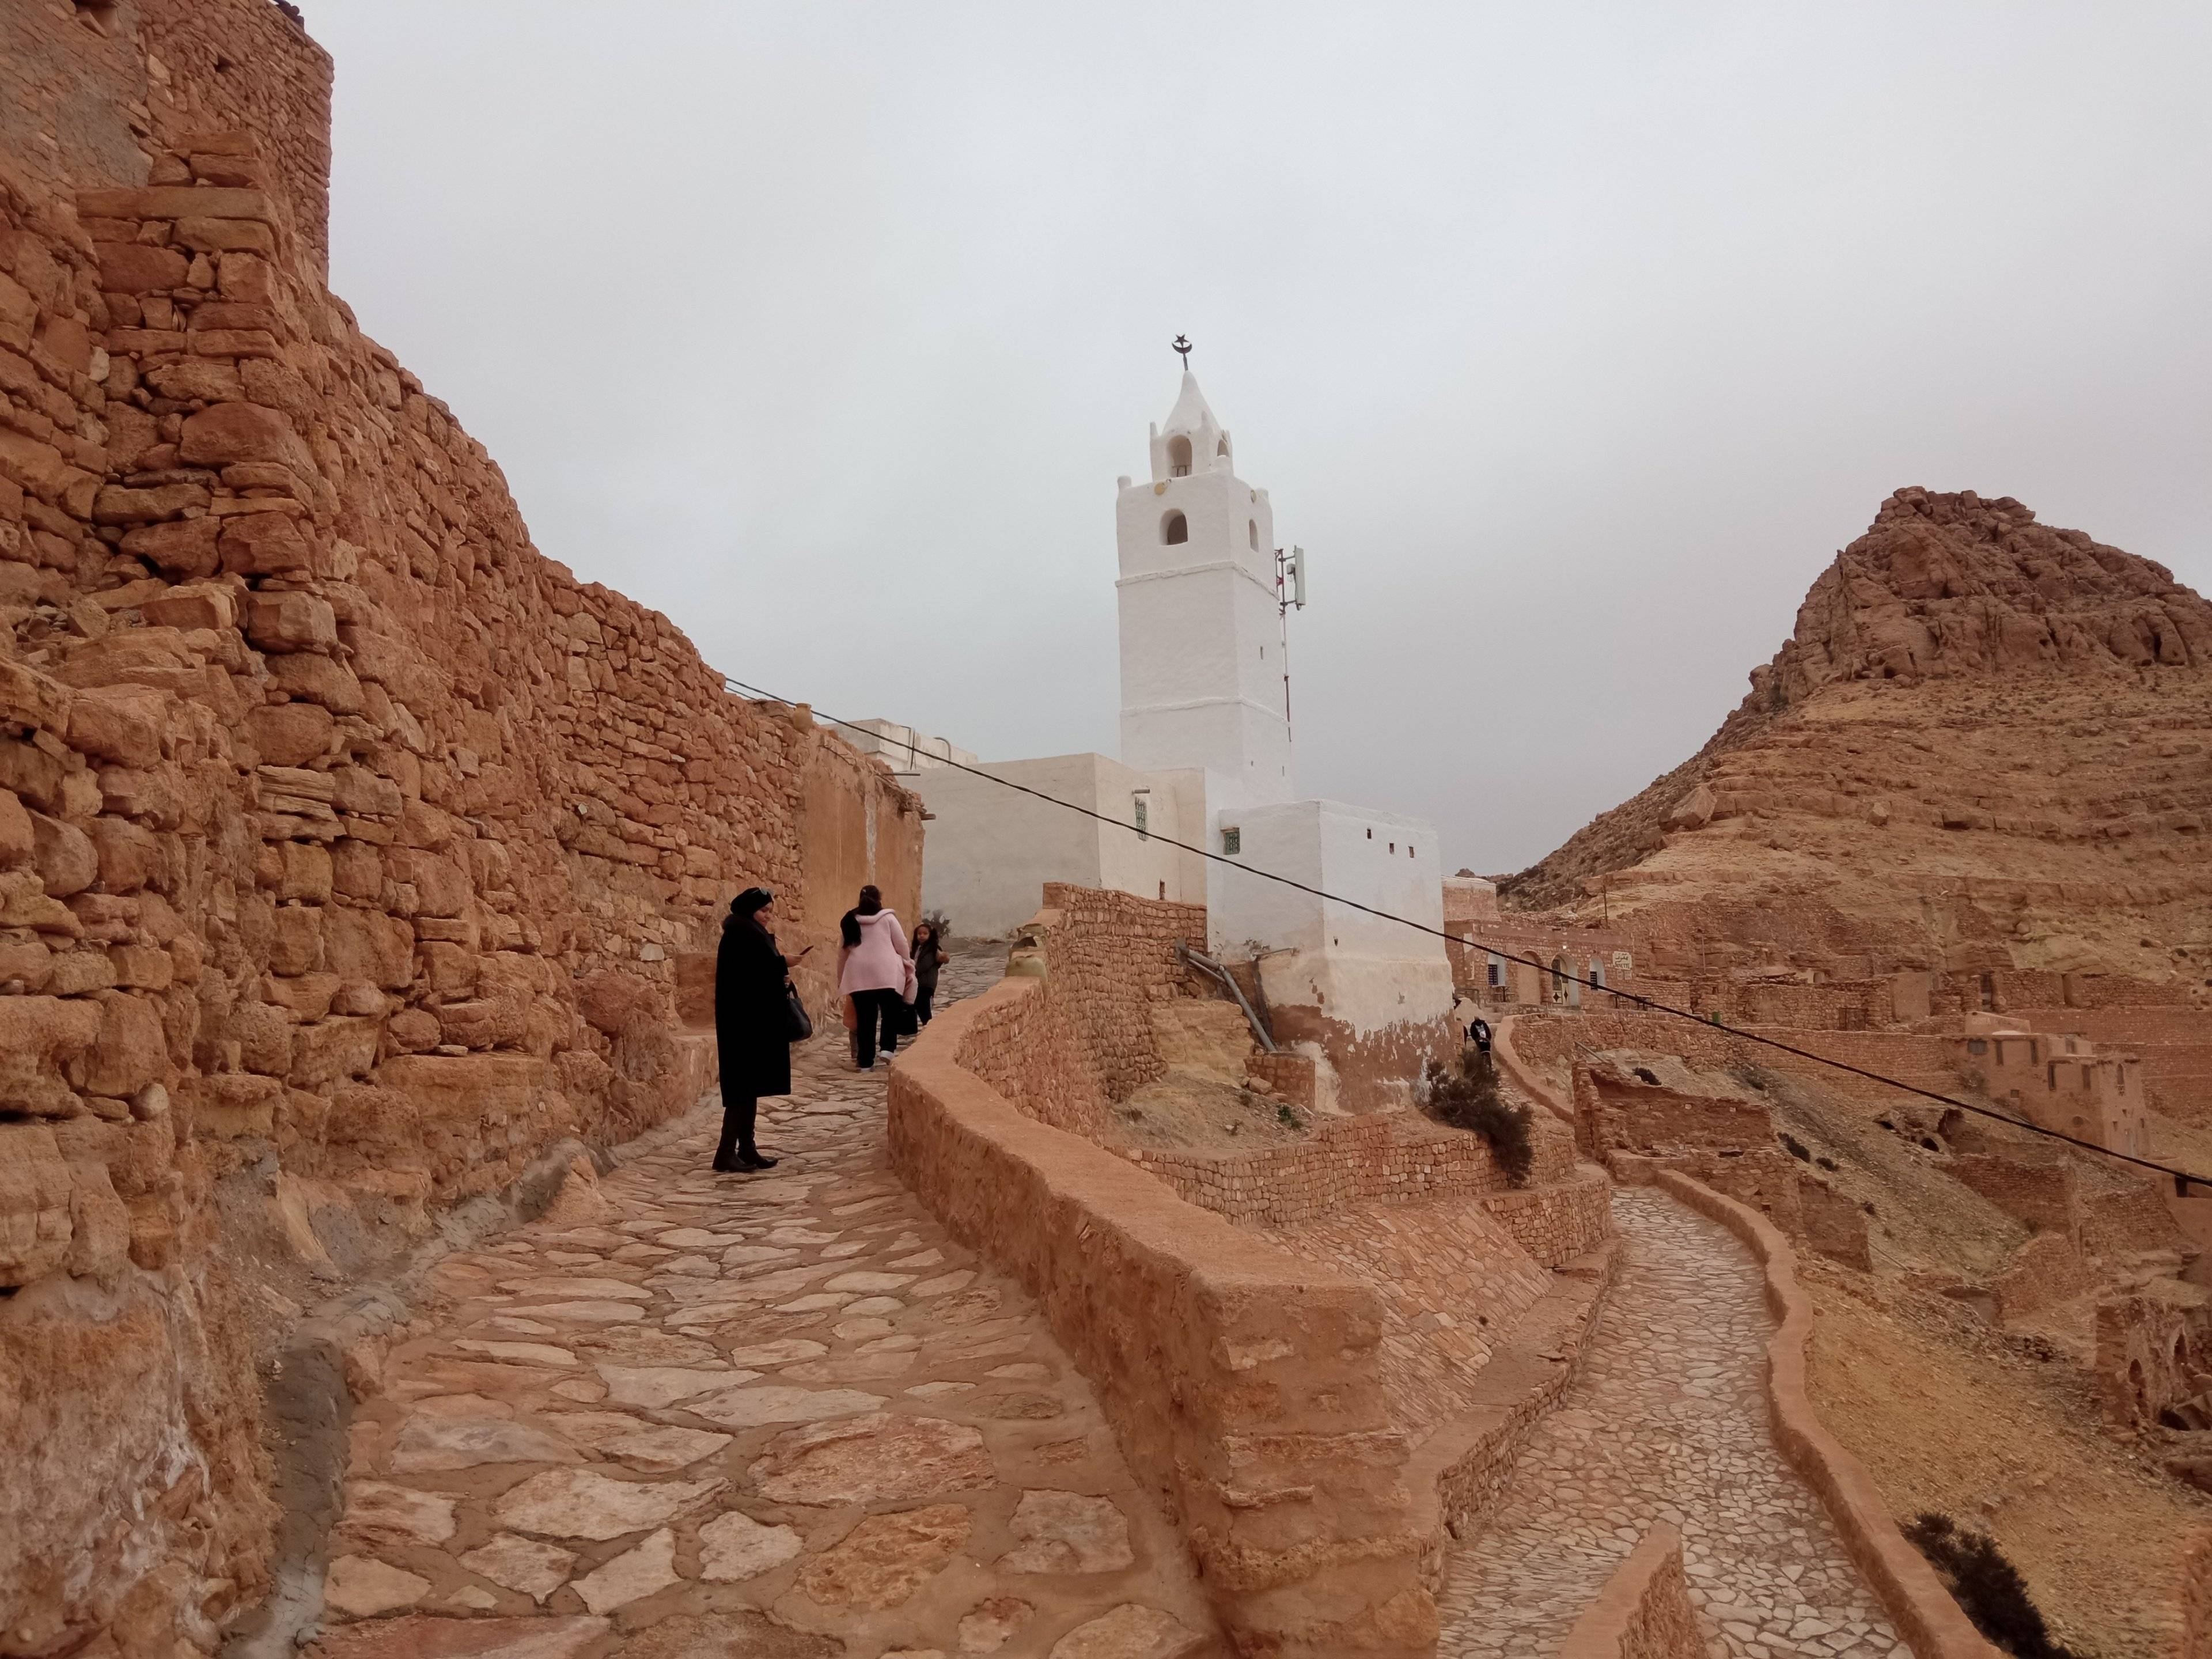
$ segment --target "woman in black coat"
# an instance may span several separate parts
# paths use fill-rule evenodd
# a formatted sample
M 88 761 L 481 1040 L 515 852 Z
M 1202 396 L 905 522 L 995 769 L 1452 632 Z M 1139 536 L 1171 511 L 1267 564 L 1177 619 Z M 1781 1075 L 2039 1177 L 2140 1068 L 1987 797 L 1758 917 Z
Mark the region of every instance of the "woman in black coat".
M 765 1170 L 779 1161 L 760 1154 L 754 1139 L 757 1098 L 791 1093 L 785 983 L 790 963 L 780 952 L 766 922 L 773 896 L 766 889 L 749 888 L 732 902 L 719 947 L 715 978 L 715 1023 L 725 1117 L 713 1168 L 718 1172 Z

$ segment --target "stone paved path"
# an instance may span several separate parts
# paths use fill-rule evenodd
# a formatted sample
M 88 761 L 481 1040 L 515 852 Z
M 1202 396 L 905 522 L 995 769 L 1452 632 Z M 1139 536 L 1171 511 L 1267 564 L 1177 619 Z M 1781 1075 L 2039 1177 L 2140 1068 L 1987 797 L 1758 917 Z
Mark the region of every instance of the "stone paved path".
M 1455 1550 L 1442 1600 L 1447 1659 L 1547 1659 L 1614 1569 L 1655 1521 L 1681 1529 L 1691 1588 L 1714 1653 L 1749 1659 L 1802 1655 L 1908 1659 L 1812 1495 L 1784 1462 L 1769 1434 L 1763 1380 L 1763 1347 L 1771 1330 L 1753 1261 L 1731 1234 L 1653 1188 L 1619 1191 L 1614 1210 L 1627 1254 L 1581 1378 L 1558 1410 L 1539 1424 L 1486 1528 Z
M 344 1518 L 333 1541 L 324 1649 L 331 1659 L 814 1659 L 989 1654 L 1079 1659 L 1178 1659 L 1213 1631 L 1180 1543 L 1128 1473 L 1093 1397 L 1022 1291 L 954 1245 L 891 1176 L 883 1152 L 883 1073 L 854 1074 L 835 1027 L 798 1056 L 794 1096 L 765 1112 L 762 1141 L 784 1160 L 771 1174 L 715 1177 L 709 1138 L 696 1133 L 625 1166 L 602 1183 L 605 1214 L 538 1224 L 442 1264 L 435 1278 L 447 1301 L 390 1352 L 380 1393 L 356 1415 Z

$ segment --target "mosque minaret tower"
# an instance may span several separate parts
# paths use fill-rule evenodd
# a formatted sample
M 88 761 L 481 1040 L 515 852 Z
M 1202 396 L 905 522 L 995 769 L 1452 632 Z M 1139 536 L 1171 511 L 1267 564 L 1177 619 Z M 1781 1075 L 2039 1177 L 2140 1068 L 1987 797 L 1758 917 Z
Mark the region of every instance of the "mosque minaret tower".
M 931 810 L 924 867 L 924 903 L 949 912 L 962 933 L 1010 933 L 1036 912 L 1045 883 L 1060 882 L 1204 906 L 1208 951 L 1257 975 L 1278 1044 L 1315 1058 L 1322 1110 L 1370 1110 L 1404 1105 L 1423 1060 L 1456 1052 L 1451 969 L 1443 947 L 1443 866 L 1434 826 L 1386 810 L 1297 795 L 1273 520 L 1268 495 L 1237 476 L 1234 446 L 1186 365 L 1172 410 L 1149 434 L 1149 478 L 1120 477 L 1116 499 L 1121 756 L 1073 753 L 962 767 L 921 767 L 909 776 Z
M 1149 480 L 1119 479 L 1117 523 L 1122 762 L 1142 770 L 1194 769 L 1205 772 L 1208 799 L 1215 807 L 1288 801 L 1295 793 L 1271 507 L 1267 492 L 1248 485 L 1236 475 L 1232 440 L 1211 410 L 1194 376 L 1187 370 L 1166 425 L 1151 430 Z

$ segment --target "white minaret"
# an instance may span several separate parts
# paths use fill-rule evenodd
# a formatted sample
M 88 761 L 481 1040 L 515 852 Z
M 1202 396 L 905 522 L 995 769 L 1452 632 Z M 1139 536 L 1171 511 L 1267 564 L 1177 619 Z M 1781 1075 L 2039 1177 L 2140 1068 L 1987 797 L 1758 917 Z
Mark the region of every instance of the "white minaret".
M 1224 808 L 1289 801 L 1295 793 L 1268 495 L 1236 477 L 1231 442 L 1188 369 L 1165 426 L 1152 429 L 1150 481 L 1120 480 L 1117 508 L 1122 761 L 1140 770 L 1203 769 L 1210 820 Z

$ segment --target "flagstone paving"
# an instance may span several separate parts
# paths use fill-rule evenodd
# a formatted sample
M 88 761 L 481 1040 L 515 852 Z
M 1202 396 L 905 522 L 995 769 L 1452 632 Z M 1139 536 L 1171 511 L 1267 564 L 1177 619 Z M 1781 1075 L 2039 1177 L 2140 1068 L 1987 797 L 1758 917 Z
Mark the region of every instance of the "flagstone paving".
M 1655 1522 L 1668 1522 L 1682 1532 L 1690 1589 L 1713 1653 L 1740 1659 L 1819 1655 L 1820 1659 L 1909 1659 L 1814 1497 L 1780 1457 L 1769 1432 L 1764 1379 L 1764 1348 L 1773 1328 L 1753 1259 L 1730 1233 L 1653 1188 L 1624 1188 L 1613 1200 L 1625 1253 L 1620 1278 L 1587 1352 L 1586 1370 L 1557 1410 L 1539 1423 L 1486 1524 L 1454 1550 L 1440 1603 L 1448 1659 L 1547 1659 L 1612 1573 Z
M 836 1027 L 797 1054 L 793 1097 L 766 1103 L 762 1142 L 783 1162 L 764 1175 L 715 1176 L 707 1128 L 628 1164 L 601 1182 L 605 1213 L 585 1224 L 533 1224 L 440 1265 L 439 1302 L 402 1334 L 354 1425 L 345 1516 L 333 1537 L 322 1650 L 331 1659 L 915 1659 L 1000 1652 L 1066 1659 L 1171 1659 L 1204 1649 L 1215 1631 L 1181 1544 L 1126 1467 L 1094 1399 L 1023 1291 L 954 1243 L 891 1176 L 883 1152 L 883 1073 L 855 1073 Z M 941 995 L 962 989 L 957 960 Z

